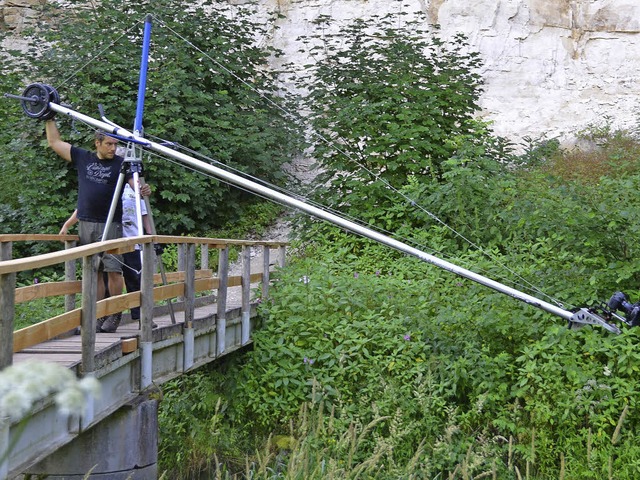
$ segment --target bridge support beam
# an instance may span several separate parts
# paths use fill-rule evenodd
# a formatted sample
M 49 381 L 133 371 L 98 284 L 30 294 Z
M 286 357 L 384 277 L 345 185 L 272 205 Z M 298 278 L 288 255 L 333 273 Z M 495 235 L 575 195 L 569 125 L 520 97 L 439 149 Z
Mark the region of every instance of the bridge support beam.
M 16 273 L 0 274 L 0 370 L 13 364 L 13 339 L 15 308 L 15 299 Z M 12 256 L 12 242 L 0 242 L 0 261 L 10 260 Z
M 157 417 L 158 401 L 146 395 L 141 395 L 92 428 L 82 433 L 73 441 L 32 467 L 25 473 L 47 475 L 47 480 L 81 480 L 90 472 L 90 479 L 117 480 L 158 480 L 157 458 L 158 424 Z
M 195 246 L 191 244 L 185 245 L 186 255 L 186 265 L 184 289 L 184 306 L 183 351 L 183 365 L 184 371 L 188 371 L 194 364 L 194 351 L 195 333 L 193 325 L 195 314 Z

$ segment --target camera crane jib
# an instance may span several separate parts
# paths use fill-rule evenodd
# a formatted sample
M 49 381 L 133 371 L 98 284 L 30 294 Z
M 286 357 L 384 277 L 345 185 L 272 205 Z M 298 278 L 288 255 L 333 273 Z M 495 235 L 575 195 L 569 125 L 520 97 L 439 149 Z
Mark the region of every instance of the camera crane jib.
M 615 334 L 622 333 L 617 324 L 633 326 L 640 322 L 640 304 L 631 304 L 623 293 L 619 292 L 613 295 L 607 304 L 581 307 L 570 311 L 537 298 L 439 258 L 385 235 L 292 197 L 210 164 L 204 162 L 159 143 L 154 142 L 141 136 L 147 61 L 151 23 L 151 17 L 146 17 L 137 110 L 133 133 L 109 121 L 102 114 L 102 120 L 98 120 L 61 105 L 59 95 L 55 88 L 43 83 L 35 83 L 28 85 L 21 95 L 4 94 L 5 97 L 19 100 L 25 114 L 32 118 L 45 120 L 53 118 L 57 114 L 66 115 L 103 131 L 119 139 L 127 142 L 129 151 L 133 145 L 138 149 L 146 149 L 174 159 L 193 168 L 286 206 L 302 211 L 312 216 L 329 222 L 355 234 L 365 237 L 465 278 L 512 297 L 520 301 L 560 317 L 567 321 L 569 325 L 598 325 Z M 625 317 L 618 315 L 616 311 L 625 312 Z

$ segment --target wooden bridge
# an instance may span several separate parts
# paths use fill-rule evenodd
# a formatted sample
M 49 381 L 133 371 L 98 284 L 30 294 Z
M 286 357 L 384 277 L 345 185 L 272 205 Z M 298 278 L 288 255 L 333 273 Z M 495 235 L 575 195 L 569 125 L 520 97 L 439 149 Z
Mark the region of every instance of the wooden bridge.
M 145 236 L 114 240 L 76 247 L 77 237 L 53 235 L 0 235 L 0 369 L 29 360 L 54 362 L 74 371 L 78 377 L 93 376 L 101 382 L 101 394 L 90 400 L 82 416 L 62 418 L 51 397 L 39 401 L 22 421 L 0 421 L 0 480 L 27 472 L 56 474 L 46 459 L 88 431 L 98 431 L 95 427 L 122 408 L 151 391 L 159 384 L 212 361 L 250 343 L 257 302 L 268 296 L 270 273 L 275 266 L 284 266 L 286 243 L 163 236 Z M 96 301 L 98 260 L 100 254 L 132 252 L 137 244 L 142 245 L 143 265 L 140 291 Z M 156 478 L 157 450 L 147 448 L 132 454 L 140 441 L 150 442 L 134 427 L 127 429 L 127 441 L 97 468 L 109 478 L 135 478 Z M 15 305 L 54 296 L 65 296 L 65 311 L 26 328 L 14 331 Z M 37 284 L 16 288 L 16 273 L 56 266 L 65 265 L 65 281 Z M 64 242 L 65 248 L 57 252 L 25 258 L 12 259 L 13 243 L 21 241 L 47 241 Z M 127 315 L 116 333 L 95 333 L 96 318 L 130 309 L 140 305 L 141 322 L 126 322 Z M 96 459 L 84 451 L 81 456 L 66 462 L 64 478 L 82 478 L 91 468 L 96 473 Z M 178 246 L 178 268 L 168 273 L 158 265 L 154 248 L 156 244 Z M 239 251 L 240 275 L 230 275 L 230 251 Z M 217 252 L 216 270 L 209 267 L 209 255 Z M 200 250 L 200 263 L 196 266 L 196 249 Z M 76 299 L 79 295 L 81 305 L 76 309 Z M 75 270 L 78 262 L 82 265 L 80 273 Z M 72 334 L 79 326 L 80 335 Z

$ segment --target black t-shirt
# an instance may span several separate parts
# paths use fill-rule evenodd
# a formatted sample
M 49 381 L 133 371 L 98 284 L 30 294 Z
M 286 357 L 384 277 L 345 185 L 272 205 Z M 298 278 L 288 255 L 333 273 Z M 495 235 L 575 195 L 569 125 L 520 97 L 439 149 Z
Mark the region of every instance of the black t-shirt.
M 124 159 L 117 155 L 111 160 L 100 160 L 96 153 L 72 146 L 71 151 L 72 162 L 78 173 L 78 219 L 84 221 L 103 223 L 107 221 L 109 211 L 114 195 L 122 163 Z M 113 221 L 115 223 L 121 223 L 122 212 L 121 191 L 114 196 L 117 200 L 117 205 Z

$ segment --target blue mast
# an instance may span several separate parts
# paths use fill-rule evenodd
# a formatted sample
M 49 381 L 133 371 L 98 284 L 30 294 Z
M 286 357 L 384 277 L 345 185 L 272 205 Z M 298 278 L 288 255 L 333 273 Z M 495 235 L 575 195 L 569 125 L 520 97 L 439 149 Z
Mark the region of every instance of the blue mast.
M 145 19 L 142 55 L 140 69 L 138 95 L 135 121 L 134 122 L 134 132 L 138 137 L 142 137 L 142 121 L 144 106 L 150 39 L 151 35 L 152 17 L 149 13 Z M 128 166 L 133 175 L 133 179 L 136 202 L 136 217 L 138 228 L 138 235 L 144 235 L 144 227 L 142 221 L 140 191 L 140 186 L 139 181 L 142 170 L 142 149 L 130 140 L 126 146 L 125 160 L 123 167 Z M 111 205 L 107 220 L 107 225 L 110 225 L 113 220 L 119 198 L 114 198 Z M 124 175 L 120 175 L 118 181 L 115 192 L 121 192 L 124 185 Z M 102 241 L 106 240 L 108 229 L 105 229 L 102 237 Z
M 142 136 L 142 125 L 147 77 L 149 49 L 150 43 L 152 24 L 152 17 L 149 13 L 145 19 L 143 42 L 139 76 L 139 83 L 136 113 L 133 130 L 135 135 Z M 136 209 L 136 217 L 138 229 L 138 235 L 144 235 L 144 227 L 142 219 L 140 188 L 139 182 L 142 171 L 142 150 L 139 145 L 136 145 L 130 142 L 127 147 L 127 151 L 125 160 L 129 162 L 133 174 Z M 147 211 L 150 205 L 146 202 Z
M 148 65 L 148 59 L 150 42 L 152 25 L 152 18 L 151 14 L 148 14 L 145 19 L 144 33 L 143 38 L 143 44 L 139 77 L 139 83 L 136 114 L 133 132 L 139 135 L 142 130 L 142 122 L 144 106 Z

